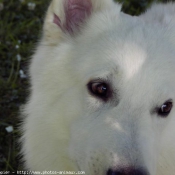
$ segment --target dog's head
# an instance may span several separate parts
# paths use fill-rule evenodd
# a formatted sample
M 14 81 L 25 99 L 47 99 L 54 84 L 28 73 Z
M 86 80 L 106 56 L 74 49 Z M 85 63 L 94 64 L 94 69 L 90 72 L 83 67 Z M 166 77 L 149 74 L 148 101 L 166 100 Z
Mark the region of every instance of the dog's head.
M 41 100 L 49 116 L 48 123 L 54 130 L 53 137 L 57 138 L 58 142 L 55 146 L 58 150 L 58 156 L 64 154 L 62 165 L 65 167 L 64 162 L 65 157 L 70 160 L 65 161 L 69 165 L 71 160 L 77 169 L 86 171 L 87 175 L 99 175 L 103 174 L 110 175 L 155 175 L 158 167 L 163 166 L 163 168 L 168 170 L 174 163 L 168 160 L 172 150 L 171 140 L 175 139 L 172 128 L 175 126 L 175 110 L 172 105 L 175 99 L 175 59 L 174 36 L 172 26 L 166 26 L 163 22 L 149 21 L 145 22 L 144 17 L 132 17 L 121 12 L 119 5 L 109 0 L 55 0 L 51 3 L 46 17 L 41 45 L 37 49 L 41 51 L 35 54 L 31 68 L 32 81 L 35 92 L 44 94 Z M 161 165 L 166 160 L 166 167 Z

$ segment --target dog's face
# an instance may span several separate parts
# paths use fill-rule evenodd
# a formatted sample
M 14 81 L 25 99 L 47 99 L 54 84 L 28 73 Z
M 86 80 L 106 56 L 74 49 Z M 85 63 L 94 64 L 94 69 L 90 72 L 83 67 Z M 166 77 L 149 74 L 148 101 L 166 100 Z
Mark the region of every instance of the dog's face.
M 84 5 L 77 0 L 64 3 L 65 17 L 57 15 L 52 12 L 53 21 L 52 19 L 53 26 L 47 26 L 47 20 L 45 24 L 45 36 L 42 47 L 46 46 L 47 51 L 52 60 L 48 58 L 44 58 L 48 64 L 43 65 L 43 70 L 42 77 L 47 84 L 41 83 L 33 80 L 35 85 L 42 87 L 43 91 L 47 93 L 47 99 L 52 107 L 62 118 L 62 122 L 58 128 L 67 128 L 69 137 L 68 142 L 69 155 L 77 168 L 81 170 L 85 170 L 88 175 L 107 174 L 109 175 L 122 173 L 124 175 L 136 174 L 141 175 L 155 175 L 162 147 L 166 147 L 166 133 L 170 134 L 169 129 L 174 121 L 174 114 L 173 103 L 175 99 L 175 88 L 174 69 L 175 61 L 174 57 L 175 53 L 169 32 L 162 30 L 158 31 L 160 27 L 152 24 L 146 24 L 140 17 L 131 17 L 118 11 L 118 7 L 111 7 L 103 2 L 86 0 Z M 75 21 L 81 22 L 86 19 L 86 23 L 81 29 L 75 30 L 80 25 L 76 23 L 72 27 L 69 23 L 69 6 L 74 7 L 79 5 L 87 13 L 78 15 L 82 18 Z M 62 25 L 61 19 L 68 20 Z M 34 65 L 31 72 L 36 72 Z M 47 43 L 51 42 L 53 45 L 49 47 Z M 75 8 L 75 14 L 80 12 Z M 48 21 L 51 17 L 48 14 Z M 56 9 L 56 4 L 52 6 Z M 96 12 L 92 11 L 97 8 Z M 76 2 L 76 6 L 72 5 Z
M 158 156 L 160 155 L 160 147 L 162 140 L 162 136 L 172 120 L 174 116 L 173 102 L 175 98 L 174 61 L 174 55 L 175 53 L 167 41 L 163 44 L 161 44 L 165 34 L 161 32 L 155 35 L 152 31 L 152 26 L 145 26 L 140 19 L 134 19 L 123 14 L 116 19 L 116 24 L 104 23 L 112 28 L 106 29 L 97 22 L 97 26 L 93 24 L 94 30 L 98 27 L 105 32 L 94 33 L 96 35 L 86 36 L 93 31 L 87 31 L 73 44 L 72 49 L 74 52 L 71 62 L 71 68 L 77 81 L 74 88 L 79 89 L 74 100 L 80 102 L 81 113 L 73 125 L 71 133 L 71 142 L 70 146 L 72 157 L 76 160 L 79 167 L 90 174 L 102 174 L 110 168 L 119 171 L 130 172 L 132 168 L 145 170 L 151 174 L 155 174 Z

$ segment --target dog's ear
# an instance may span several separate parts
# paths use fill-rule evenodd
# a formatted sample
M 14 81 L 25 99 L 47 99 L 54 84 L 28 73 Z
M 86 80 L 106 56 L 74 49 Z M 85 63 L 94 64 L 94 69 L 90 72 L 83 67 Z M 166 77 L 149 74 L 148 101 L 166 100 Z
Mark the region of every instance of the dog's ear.
M 51 43 L 55 44 L 66 35 L 70 35 L 72 36 L 76 35 L 78 31 L 80 31 L 81 26 L 83 26 L 88 18 L 90 17 L 92 13 L 105 9 L 114 4 L 113 0 L 53 0 L 51 3 L 47 13 L 46 16 L 44 27 L 44 40 Z

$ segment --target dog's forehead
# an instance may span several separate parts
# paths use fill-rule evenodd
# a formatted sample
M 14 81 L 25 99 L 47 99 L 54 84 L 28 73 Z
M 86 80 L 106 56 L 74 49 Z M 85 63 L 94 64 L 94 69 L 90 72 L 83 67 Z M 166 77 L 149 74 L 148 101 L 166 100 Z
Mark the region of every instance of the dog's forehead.
M 83 68 L 83 72 L 87 75 L 94 76 L 106 72 L 105 74 L 111 74 L 115 69 L 120 74 L 125 74 L 125 77 L 129 79 L 138 73 L 143 71 L 149 75 L 151 72 L 159 73 L 163 72 L 162 69 L 165 69 L 165 75 L 167 75 L 170 67 L 174 66 L 175 59 L 173 58 L 175 53 L 171 47 L 168 40 L 164 40 L 164 43 L 161 42 L 164 37 L 164 32 L 160 33 L 153 33 L 151 29 L 144 29 L 144 25 L 138 24 L 141 26 L 132 27 L 129 31 L 126 29 L 128 33 L 126 33 L 125 28 L 123 31 L 119 30 L 117 26 L 102 33 L 100 35 L 94 36 L 91 38 L 84 38 L 85 42 L 80 42 L 75 46 L 79 48 L 76 57 L 78 64 L 76 64 L 80 67 L 76 70 Z

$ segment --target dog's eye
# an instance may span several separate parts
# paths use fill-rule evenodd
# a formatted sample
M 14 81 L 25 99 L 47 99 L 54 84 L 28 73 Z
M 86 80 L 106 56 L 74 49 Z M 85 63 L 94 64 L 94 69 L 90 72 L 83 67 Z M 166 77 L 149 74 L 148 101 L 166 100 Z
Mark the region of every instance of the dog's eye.
M 107 92 L 107 85 L 104 83 L 94 83 L 91 85 L 92 91 L 93 93 L 99 96 L 105 96 Z
M 103 97 L 106 96 L 107 92 L 107 85 L 104 83 L 91 83 L 90 85 L 90 89 L 93 94 L 99 96 Z
M 101 82 L 91 82 L 88 84 L 88 88 L 91 94 L 99 98 L 100 98 L 105 101 L 108 99 L 109 95 L 109 87 L 107 83 Z
M 165 117 L 168 116 L 169 112 L 170 113 L 173 106 L 173 103 L 170 101 L 165 102 L 161 107 L 160 107 L 158 111 L 158 115 Z

